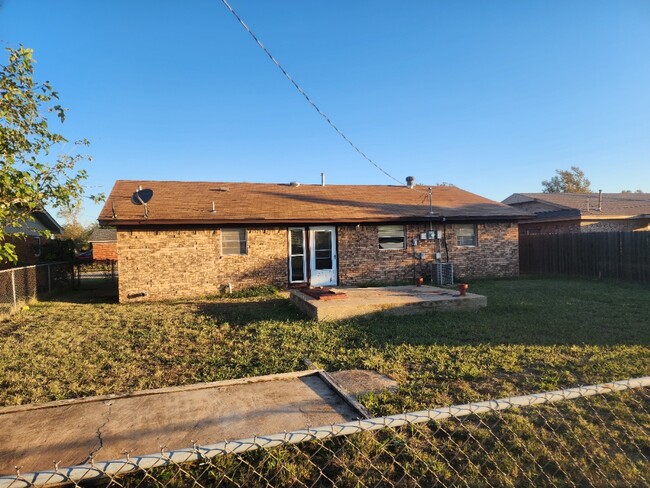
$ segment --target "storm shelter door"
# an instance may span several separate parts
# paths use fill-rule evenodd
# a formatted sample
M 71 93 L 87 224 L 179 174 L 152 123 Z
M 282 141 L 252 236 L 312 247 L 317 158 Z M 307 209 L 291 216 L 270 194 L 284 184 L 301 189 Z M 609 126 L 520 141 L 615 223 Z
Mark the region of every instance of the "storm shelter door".
M 310 227 L 309 231 L 310 237 L 310 282 L 311 286 L 335 286 L 337 283 L 337 264 L 336 241 L 336 234 L 335 227 L 331 226 L 320 226 L 318 227 Z

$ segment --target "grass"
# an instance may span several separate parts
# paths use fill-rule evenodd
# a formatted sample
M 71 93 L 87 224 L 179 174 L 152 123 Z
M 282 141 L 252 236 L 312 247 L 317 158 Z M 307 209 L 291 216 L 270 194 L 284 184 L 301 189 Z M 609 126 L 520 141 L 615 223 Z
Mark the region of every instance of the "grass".
M 305 369 L 305 357 L 329 371 L 355 368 L 374 369 L 399 381 L 399 391 L 366 395 L 361 400 L 375 416 L 439 406 L 650 375 L 650 286 L 637 284 L 566 279 L 515 279 L 472 282 L 470 291 L 488 296 L 488 307 L 477 311 L 429 314 L 401 317 L 376 315 L 349 321 L 317 323 L 306 319 L 273 289 L 258 289 L 228 297 L 176 302 L 119 304 L 107 302 L 101 294 L 89 298 L 82 293 L 64 294 L 52 301 L 35 303 L 29 309 L 0 323 L 0 405 L 15 405 Z M 359 434 L 348 439 L 328 441 L 327 448 L 287 446 L 265 454 L 252 454 L 244 464 L 224 458 L 215 461 L 214 476 L 224 476 L 223 465 L 249 466 L 258 457 L 262 460 L 255 472 L 275 473 L 278 462 L 287 476 L 289 465 L 312 474 L 288 479 L 302 482 L 321 473 L 313 464 L 319 453 L 337 449 L 336 459 L 323 459 L 330 467 L 344 459 L 338 479 L 343 486 L 356 469 L 369 485 L 367 459 L 388 459 L 385 476 L 401 477 L 387 453 L 399 457 L 402 466 L 418 466 L 424 481 L 441 459 L 453 459 L 455 446 L 465 438 L 495 440 L 480 422 L 477 427 L 446 425 L 441 433 L 424 427 L 412 430 Z M 514 412 L 496 418 L 495 429 L 504 429 L 502 443 L 513 442 L 510 453 L 489 452 L 502 467 L 516 484 L 526 484 L 525 462 L 511 463 L 522 442 L 529 446 L 525 453 L 542 456 L 534 461 L 546 466 L 545 456 L 562 447 L 562 438 L 544 429 L 545 418 L 525 417 Z M 583 432 L 577 434 L 578 445 L 564 449 L 603 450 L 594 440 L 608 433 L 594 406 L 578 407 L 576 403 L 568 407 Z M 647 405 L 636 413 L 635 403 L 623 403 L 616 420 L 623 433 L 650 422 Z M 447 485 L 462 482 L 443 473 L 466 468 L 442 463 L 437 478 Z M 483 445 L 471 446 L 472 463 L 490 465 Z M 624 480 L 638 480 L 638 460 L 626 467 Z M 637 443 L 648 450 L 648 432 L 639 427 Z M 560 471 L 547 478 L 552 483 L 567 484 Z M 477 472 L 465 482 L 483 484 L 483 473 Z M 242 472 L 227 475 L 250 479 L 248 467 Z M 315 450 L 311 461 L 297 450 Z M 489 482 L 499 486 L 509 479 L 496 477 Z M 161 472 L 161 476 L 178 476 L 175 470 Z M 575 459 L 565 454 L 564 465 L 571 465 Z M 581 480 L 583 469 L 573 479 Z M 549 484 L 546 477 L 538 485 Z M 548 443 L 542 436 L 552 435 Z
M 0 405 L 13 405 L 290 371 L 304 368 L 304 357 L 328 370 L 356 368 L 377 370 L 396 379 L 402 385 L 397 393 L 384 393 L 363 399 L 376 415 L 441 405 L 650 374 L 650 304 L 647 285 L 560 279 L 519 279 L 472 282 L 471 291 L 487 295 L 489 306 L 481 311 L 428 314 L 395 318 L 380 315 L 334 323 L 317 323 L 305 319 L 285 300 L 271 289 L 236 298 L 176 302 L 123 304 L 66 302 L 65 294 L 56 301 L 38 303 L 23 312 L 0 323 Z

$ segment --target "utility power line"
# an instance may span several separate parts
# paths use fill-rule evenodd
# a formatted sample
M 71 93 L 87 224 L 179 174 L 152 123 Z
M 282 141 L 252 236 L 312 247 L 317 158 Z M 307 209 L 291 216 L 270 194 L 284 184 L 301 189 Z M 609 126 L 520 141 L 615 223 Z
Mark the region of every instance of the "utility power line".
M 232 7 L 227 0 L 222 0 L 223 3 L 233 15 L 270 59 L 306 100 L 344 140 L 366 160 L 382 173 L 404 187 L 404 183 L 393 176 L 376 163 L 369 157 L 340 130 L 332 121 L 315 103 L 283 67 L 279 62 L 264 45 Z

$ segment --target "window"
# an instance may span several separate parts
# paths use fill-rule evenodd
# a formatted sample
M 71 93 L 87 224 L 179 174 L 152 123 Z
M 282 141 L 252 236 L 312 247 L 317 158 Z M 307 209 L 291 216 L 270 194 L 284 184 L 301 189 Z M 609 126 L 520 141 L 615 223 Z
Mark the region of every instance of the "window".
M 457 241 L 457 246 L 477 246 L 477 232 L 475 224 L 460 224 L 455 226 Z
M 332 231 L 326 230 L 315 230 L 314 233 L 314 249 L 313 249 L 315 261 L 315 270 L 329 270 L 333 268 Z
M 247 233 L 245 228 L 235 228 L 233 229 L 221 229 L 221 239 L 222 255 L 243 255 L 247 254 Z
M 290 239 L 289 243 L 290 263 L 290 282 L 293 283 L 306 281 L 305 272 L 306 263 L 305 246 L 305 232 L 303 228 L 290 228 L 289 231 Z
M 41 238 L 37 236 L 33 238 L 35 239 L 33 248 L 34 250 L 34 254 L 36 257 L 40 257 L 42 250 L 41 242 Z
M 381 249 L 405 249 L 405 237 L 404 226 L 400 225 L 378 225 L 379 247 Z

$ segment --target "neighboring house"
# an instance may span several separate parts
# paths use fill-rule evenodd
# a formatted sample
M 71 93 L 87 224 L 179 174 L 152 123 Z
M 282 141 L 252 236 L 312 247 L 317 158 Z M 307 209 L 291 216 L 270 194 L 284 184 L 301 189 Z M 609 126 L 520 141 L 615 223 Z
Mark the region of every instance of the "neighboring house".
M 514 193 L 502 202 L 516 208 L 536 215 L 533 219 L 520 221 L 519 227 L 521 234 L 544 234 L 625 231 L 650 231 L 650 193 Z
M 433 262 L 452 262 L 459 277 L 497 277 L 518 275 L 518 220 L 530 215 L 510 207 L 451 186 L 432 186 L 430 203 L 427 187 L 274 184 L 151 181 L 117 181 L 98 219 L 101 225 L 116 227 L 120 270 L 119 291 L 120 301 L 139 298 L 156 299 L 217 294 L 226 289 L 238 289 L 263 284 L 274 284 L 281 287 L 351 285 L 412 280 L 418 276 L 430 277 Z M 133 194 L 138 187 L 153 190 L 153 196 L 146 206 Z
M 95 228 L 88 239 L 92 246 L 92 254 L 93 260 L 102 261 L 117 261 L 117 232 L 115 228 Z
M 7 268 L 17 266 L 23 266 L 36 264 L 39 260 L 42 247 L 46 241 L 45 237 L 40 234 L 44 231 L 49 230 L 52 235 L 58 235 L 62 233 L 63 229 L 53 217 L 45 210 L 38 210 L 31 213 L 33 220 L 28 221 L 19 227 L 9 227 L 5 228 L 5 232 L 18 233 L 23 233 L 26 237 L 14 237 L 8 236 L 7 241 L 15 245 L 19 261 L 15 264 L 8 264 L 0 265 L 0 268 Z

